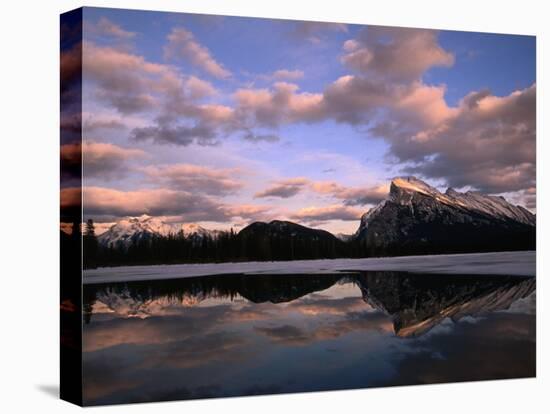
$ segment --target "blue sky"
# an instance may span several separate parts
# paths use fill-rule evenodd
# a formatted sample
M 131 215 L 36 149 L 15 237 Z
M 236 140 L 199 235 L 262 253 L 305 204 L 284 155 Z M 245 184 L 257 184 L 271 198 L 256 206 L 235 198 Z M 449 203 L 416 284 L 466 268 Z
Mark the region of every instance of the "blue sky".
M 85 184 L 88 190 L 88 214 L 98 221 L 112 221 L 124 215 L 151 214 L 182 222 L 198 222 L 208 227 L 239 228 L 255 220 L 283 218 L 336 232 L 352 233 L 360 216 L 384 197 L 391 177 L 411 173 L 442 189 L 448 186 L 505 195 L 510 200 L 535 210 L 535 37 L 397 28 L 93 8 L 84 9 L 84 96 Z

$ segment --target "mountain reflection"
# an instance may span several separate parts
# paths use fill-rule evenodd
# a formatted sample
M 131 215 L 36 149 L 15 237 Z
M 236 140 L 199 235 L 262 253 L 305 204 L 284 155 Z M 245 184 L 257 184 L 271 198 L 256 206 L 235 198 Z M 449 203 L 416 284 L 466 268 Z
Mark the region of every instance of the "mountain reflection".
M 267 303 L 276 304 L 289 303 L 311 313 L 328 304 L 325 296 L 313 294 L 328 289 L 335 285 L 348 285 L 355 288 L 361 303 L 345 298 L 330 301 L 331 311 L 349 314 L 358 311 L 358 305 L 383 312 L 391 318 L 394 333 L 400 337 L 412 337 L 424 334 L 447 318 L 457 321 L 466 316 L 474 316 L 509 308 L 517 300 L 528 296 L 535 291 L 536 282 L 534 277 L 482 275 L 454 275 L 420 274 L 384 271 L 355 273 L 282 275 L 232 275 L 197 277 L 175 280 L 165 280 L 93 285 L 86 285 L 84 291 L 84 321 L 90 323 L 94 314 L 111 313 L 124 318 L 145 318 L 168 315 L 176 310 L 180 312 L 186 308 L 207 306 L 211 302 L 230 304 L 244 301 L 254 304 Z M 273 337 L 295 334 L 290 327 L 262 328 L 264 333 Z

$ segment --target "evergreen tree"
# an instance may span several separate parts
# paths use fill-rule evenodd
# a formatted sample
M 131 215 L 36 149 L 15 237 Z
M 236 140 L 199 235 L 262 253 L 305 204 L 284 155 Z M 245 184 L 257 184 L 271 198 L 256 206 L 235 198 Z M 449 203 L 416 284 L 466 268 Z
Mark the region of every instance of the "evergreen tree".
M 89 219 L 86 224 L 83 239 L 83 264 L 84 268 L 93 268 L 97 267 L 98 253 L 98 243 L 97 238 L 95 234 L 95 228 L 92 219 Z

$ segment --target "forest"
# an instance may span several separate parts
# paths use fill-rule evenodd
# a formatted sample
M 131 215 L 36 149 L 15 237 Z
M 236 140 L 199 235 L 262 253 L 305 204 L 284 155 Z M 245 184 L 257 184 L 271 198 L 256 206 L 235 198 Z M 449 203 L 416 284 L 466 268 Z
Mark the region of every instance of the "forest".
M 198 263 L 257 261 L 303 260 L 363 257 L 365 249 L 356 241 L 345 242 L 326 232 L 315 234 L 305 231 L 295 231 L 290 234 L 286 233 L 236 232 L 232 230 L 219 233 L 218 237 L 186 235 L 182 232 L 165 236 L 151 234 L 127 245 L 104 246 L 99 243 L 95 231 L 93 221 L 89 220 L 82 231 L 83 253 L 83 268 L 91 268 L 111 266 Z M 80 232 L 79 226 L 73 226 L 73 231 Z M 72 236 L 64 235 L 63 239 L 70 240 Z

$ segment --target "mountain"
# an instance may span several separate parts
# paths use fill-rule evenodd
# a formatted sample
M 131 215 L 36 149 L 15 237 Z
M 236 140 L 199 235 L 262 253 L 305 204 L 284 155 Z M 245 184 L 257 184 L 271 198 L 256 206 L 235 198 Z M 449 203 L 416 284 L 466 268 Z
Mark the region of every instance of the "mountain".
M 198 242 L 207 237 L 216 239 L 222 232 L 218 230 L 208 230 L 194 223 L 176 224 L 167 222 L 161 217 L 153 217 L 145 214 L 138 217 L 128 217 L 120 220 L 113 225 L 106 231 L 97 237 L 100 245 L 107 247 L 116 247 L 120 246 L 127 248 L 144 240 L 149 240 L 154 236 L 167 236 L 171 234 L 175 235 L 181 232 L 189 239 Z
M 518 250 L 533 250 L 536 246 L 536 216 L 522 207 L 511 204 L 502 197 L 487 195 L 472 191 L 460 192 L 450 188 L 443 192 L 414 177 L 399 177 L 392 180 L 388 197 L 361 217 L 358 230 L 352 235 L 334 235 L 326 231 L 307 227 L 287 221 L 255 222 L 242 229 L 239 233 L 206 229 L 197 224 L 174 224 L 161 217 L 142 216 L 123 218 L 97 237 L 100 245 L 96 264 L 101 266 L 136 264 L 186 263 L 241 261 L 257 261 L 327 259 L 343 257 L 362 257 Z
M 309 228 L 289 221 L 274 220 L 268 223 L 262 222 L 255 222 L 244 228 L 237 235 L 241 250 L 241 257 L 250 260 L 287 260 L 327 258 L 342 257 L 345 251 L 345 243 L 327 231 Z
M 362 216 L 359 227 L 353 238 L 368 256 L 454 252 L 514 250 L 535 249 L 536 240 L 535 227 L 537 218 L 523 207 L 512 205 L 502 197 L 486 195 L 470 191 L 462 193 L 450 188 L 443 193 L 414 177 L 400 177 L 392 180 L 388 198 Z
M 334 235 L 340 240 L 344 242 L 346 242 L 350 241 L 353 237 L 353 235 L 352 234 L 338 233 Z

